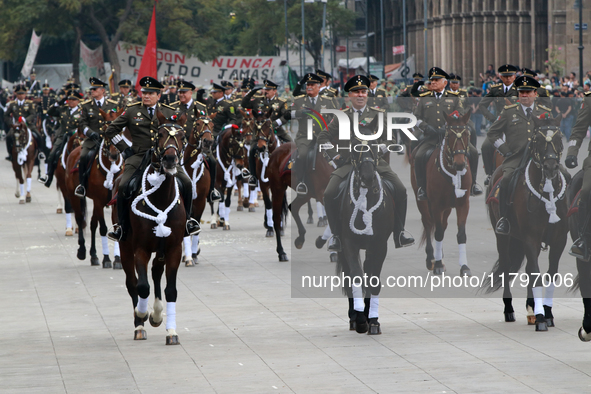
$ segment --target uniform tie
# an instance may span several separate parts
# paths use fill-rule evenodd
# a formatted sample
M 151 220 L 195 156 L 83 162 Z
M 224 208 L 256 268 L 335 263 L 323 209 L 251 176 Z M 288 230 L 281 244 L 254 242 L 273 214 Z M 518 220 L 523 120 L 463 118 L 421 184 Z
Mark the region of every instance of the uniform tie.
M 526 114 L 528 119 L 532 118 L 531 117 L 532 109 L 528 107 L 527 109 L 526 107 Z
M 148 108 L 150 119 L 154 118 L 153 117 L 153 110 L 155 110 L 151 107 Z
M 97 99 L 96 104 L 99 109 L 101 108 L 101 101 L 98 101 Z

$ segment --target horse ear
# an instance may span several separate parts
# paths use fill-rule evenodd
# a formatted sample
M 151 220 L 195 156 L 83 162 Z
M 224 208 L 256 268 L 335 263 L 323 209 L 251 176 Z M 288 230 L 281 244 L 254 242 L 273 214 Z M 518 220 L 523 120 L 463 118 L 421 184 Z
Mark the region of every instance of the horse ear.
M 116 113 L 116 118 L 120 116 L 125 110 L 125 108 L 123 107 L 119 109 Z
M 554 126 L 559 127 L 561 123 L 562 117 L 560 116 L 556 116 L 556 117 L 551 119 L 550 121 Z
M 461 118 L 461 123 L 462 125 L 466 125 L 469 121 L 472 114 L 472 109 L 469 109 Z
M 167 120 L 163 113 L 158 109 L 157 108 L 156 115 L 159 121 L 160 125 L 168 123 L 167 122 Z

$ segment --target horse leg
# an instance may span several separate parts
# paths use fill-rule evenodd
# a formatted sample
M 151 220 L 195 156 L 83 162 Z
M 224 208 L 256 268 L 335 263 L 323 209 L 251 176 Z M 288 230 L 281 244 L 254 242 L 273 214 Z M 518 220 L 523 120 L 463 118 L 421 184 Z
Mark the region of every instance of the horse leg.
M 73 236 L 74 232 L 73 231 L 72 218 L 72 214 L 73 210 L 71 204 L 68 199 L 64 199 L 64 207 L 66 214 L 65 213 L 66 221 L 66 231 L 65 235 L 68 236 Z
M 192 251 L 191 249 L 192 253 L 191 255 L 193 260 L 194 265 L 198 263 L 198 256 L 200 252 L 199 243 L 199 235 L 193 235 L 192 238 L 192 246 L 191 244 Z
M 86 226 L 86 198 L 76 198 L 77 202 L 70 201 L 74 206 L 75 216 L 75 220 L 77 224 L 78 230 L 78 243 L 79 247 L 77 251 L 77 258 L 80 260 L 85 260 L 86 256 L 86 251 L 84 235 L 84 230 Z
M 257 195 L 256 188 L 253 187 L 252 189 L 249 189 L 250 195 L 249 193 L 248 202 L 248 206 L 249 212 L 256 212 L 256 207 L 258 207 Z M 268 190 L 265 192 L 268 193 Z M 264 195 L 263 198 L 264 200 Z
M 544 313 L 548 327 L 555 327 L 553 313 L 552 315 L 553 298 L 555 287 L 553 280 L 558 271 L 559 261 L 566 245 L 567 235 L 567 231 L 562 231 L 561 232 L 557 226 L 556 231 L 560 231 L 560 233 L 555 240 L 550 246 L 549 251 L 549 267 L 547 273 L 548 274 L 546 282 L 542 281 L 542 285 L 544 286 L 544 301 L 543 299 Z
M 99 224 L 99 230 L 101 238 L 102 249 L 103 255 L 103 260 L 102 262 L 103 268 L 112 268 L 112 263 L 109 256 L 110 254 L 107 235 L 107 231 L 108 229 L 104 217 L 104 212 L 102 208 L 100 209 Z
M 149 321 L 152 327 L 159 327 L 163 320 L 163 308 L 161 284 L 161 278 L 164 271 L 164 261 L 159 259 L 163 258 L 158 254 L 154 258 L 152 262 L 152 277 L 154 285 L 154 292 L 155 298 L 153 307 L 153 311 L 149 315 Z
M 511 257 L 512 244 L 515 240 L 507 236 L 501 235 L 497 235 L 497 248 L 499 255 L 499 261 L 498 259 L 499 269 L 495 271 L 499 273 L 499 277 L 492 280 L 500 280 L 503 285 L 503 294 L 504 312 L 505 322 L 516 322 L 515 313 L 512 304 L 511 284 L 512 278 L 508 268 Z M 504 275 L 501 279 L 500 275 Z
M 284 250 L 282 245 L 280 231 L 281 231 L 280 226 L 281 224 L 282 212 L 286 203 L 285 198 L 285 189 L 281 187 L 277 187 L 276 190 L 272 190 L 272 194 L 273 226 L 275 231 L 276 243 L 277 245 L 276 250 L 278 254 L 278 258 L 280 262 L 289 261 L 287 255 Z
M 90 233 L 91 239 L 90 256 L 91 266 L 95 266 L 99 265 L 98 257 L 96 251 L 96 230 L 98 226 L 98 219 L 96 213 L 96 208 L 94 208 L 90 224 L 91 234 Z
M 237 195 L 238 199 L 237 206 L 237 211 L 243 211 L 244 207 L 243 206 L 243 200 L 245 196 L 244 197 L 243 186 L 245 185 L 239 185 L 237 181 L 236 186 Z
M 325 224 L 326 219 L 325 217 L 324 208 L 321 202 L 320 201 L 316 201 L 316 207 L 318 219 L 317 227 L 323 227 L 327 224 Z
M 309 199 L 307 203 L 308 211 L 308 215 L 307 224 L 312 224 L 314 223 L 313 218 L 313 210 L 311 205 L 311 201 Z
M 167 334 L 166 339 L 166 345 L 176 345 L 180 344 L 176 330 L 176 304 L 177 296 L 176 281 L 180 259 L 182 253 L 182 249 L 179 244 L 172 251 L 169 247 L 167 252 L 170 252 L 170 256 L 167 256 L 166 271 L 166 280 L 167 282 L 165 290 L 166 304 L 166 314 L 167 318 L 166 325 Z
M 294 243 L 297 249 L 301 249 L 305 241 L 306 230 L 303 224 L 299 215 L 299 210 L 305 203 L 311 201 L 306 197 L 302 197 L 299 194 L 290 205 L 290 210 L 293 218 L 296 223 L 298 230 L 298 237 L 296 238 Z M 277 230 L 278 225 L 275 229 Z
M 142 249 L 137 249 L 133 255 L 132 259 L 137 273 L 137 289 L 138 301 L 134 312 L 135 322 L 134 340 L 143 340 L 147 339 L 147 335 L 143 325 L 148 318 L 148 305 L 150 289 L 147 274 L 147 270 L 150 254 Z
M 526 267 L 526 272 L 529 276 L 529 280 L 527 285 L 528 291 L 528 298 L 533 297 L 534 304 L 533 308 L 535 317 L 535 331 L 547 331 L 548 329 L 544 314 L 543 301 L 543 289 L 538 260 L 539 258 L 539 244 L 530 240 L 525 243 L 526 248 L 525 248 L 527 260 Z
M 274 230 L 273 211 L 272 202 L 268 194 L 269 193 L 263 193 L 263 199 L 265 208 L 264 225 L 267 231 L 265 237 L 274 237 Z M 251 193 L 256 196 L 256 193 Z
M 445 266 L 443 262 L 443 243 L 444 233 L 446 229 L 447 225 L 447 216 L 444 211 L 436 218 L 434 239 L 435 237 L 435 247 L 434 254 L 435 264 L 433 270 L 433 275 L 440 275 L 446 271 Z M 446 211 L 449 212 L 449 210 Z
M 126 287 L 129 294 L 132 300 L 132 305 L 134 309 L 134 313 L 135 319 L 134 325 L 137 326 L 138 324 L 138 319 L 135 315 L 135 311 L 138 305 L 137 279 L 134 264 L 134 253 L 129 242 L 126 248 L 123 248 L 122 259 L 122 263 L 123 267 L 126 277 Z M 143 321 L 139 323 L 140 325 Z
M 366 258 L 364 264 L 364 270 L 367 275 L 369 287 L 368 290 L 370 292 L 369 309 L 368 317 L 369 321 L 369 326 L 368 335 L 380 335 L 381 333 L 380 323 L 378 322 L 379 312 L 379 295 L 381 288 L 380 277 L 383 264 L 387 254 L 387 245 L 388 237 L 376 247 L 366 251 Z
M 63 197 L 60 189 L 59 186 L 56 186 L 57 196 L 57 205 L 56 212 L 57 214 L 61 214 L 63 212 L 64 206 Z
M 31 190 L 32 180 L 31 175 L 29 170 L 27 175 L 26 182 L 26 200 L 25 198 L 26 203 L 30 203 L 32 201 L 31 192 Z
M 218 211 L 222 204 L 220 204 L 218 200 L 214 202 L 210 203 L 211 210 L 211 214 L 212 216 L 210 221 L 211 223 L 211 229 L 217 229 L 220 218 L 217 212 L 219 212 Z
M 460 276 L 465 276 L 472 277 L 471 271 L 467 264 L 466 241 L 467 241 L 466 230 L 466 221 L 468 213 L 467 200 L 466 203 L 460 207 L 456 207 L 457 221 L 458 230 L 457 237 L 457 241 L 459 249 L 459 256 Z
M 223 230 L 230 230 L 229 218 L 230 212 L 231 199 L 232 195 L 232 190 L 231 188 L 227 188 L 227 196 L 224 206 L 225 204 L 224 215 L 224 223 Z
M 114 252 L 113 269 L 122 269 L 122 263 L 119 242 L 114 242 Z
M 364 298 L 363 281 L 362 279 L 364 274 L 359 261 L 359 250 L 350 242 L 343 242 L 343 251 L 339 255 L 339 260 L 341 259 L 345 260 L 344 263 L 348 268 L 350 275 L 352 293 L 355 324 L 356 332 L 361 334 L 368 332 L 369 326 L 366 314 L 365 315 L 366 303 Z
M 591 341 L 591 265 L 587 262 L 577 259 L 577 268 L 579 280 L 580 291 L 584 307 L 584 315 L 581 328 L 580 326 L 578 335 L 580 340 L 586 342 Z
M 186 236 L 183 238 L 184 254 L 184 262 L 186 267 L 193 267 L 194 263 L 191 256 L 192 256 L 192 243 L 191 236 Z

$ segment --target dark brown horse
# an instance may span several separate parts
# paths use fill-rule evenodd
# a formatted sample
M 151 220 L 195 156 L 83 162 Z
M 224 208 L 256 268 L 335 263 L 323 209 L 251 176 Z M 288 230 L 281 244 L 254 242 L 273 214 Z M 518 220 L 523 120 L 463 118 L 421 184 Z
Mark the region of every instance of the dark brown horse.
M 121 258 L 126 277 L 126 285 L 134 310 L 134 340 L 148 339 L 143 323 L 149 319 L 151 325 L 157 327 L 162 323 L 164 306 L 162 300 L 161 277 L 166 270 L 166 287 L 164 291 L 166 299 L 166 345 L 179 345 L 178 335 L 176 331 L 176 307 L 177 293 L 176 280 L 182 253 L 182 244 L 186 222 L 186 215 L 178 182 L 175 175 L 183 150 L 184 129 L 178 124 L 184 124 L 186 119 L 184 115 L 177 120 L 177 124 L 170 123 L 161 112 L 156 112 L 160 123 L 157 136 L 152 148 L 150 165 L 144 171 L 141 182 L 141 189 L 133 195 L 127 203 L 131 205 L 129 229 L 125 240 L 121 242 Z M 150 290 L 148 275 L 149 259 L 154 252 L 156 255 L 152 262 L 152 275 L 155 297 L 153 312 L 148 313 L 148 301 Z
M 525 168 L 515 170 L 516 184 L 511 200 L 512 205 L 508 212 L 508 218 L 511 223 L 511 230 L 509 235 L 496 234 L 497 246 L 499 258 L 493 268 L 492 277 L 488 282 L 488 291 L 493 291 L 503 287 L 503 294 L 505 322 L 515 322 L 515 314 L 512 304 L 511 285 L 525 258 L 527 261 L 525 270 L 527 275 L 527 299 L 528 324 L 535 325 L 537 331 L 546 331 L 548 326 L 554 326 L 552 311 L 552 301 L 554 289 L 554 280 L 558 270 L 559 261 L 567 241 L 568 225 L 566 218 L 567 208 L 565 193 L 567 181 L 561 172 L 559 166 L 563 145 L 559 126 L 561 118 L 551 119 L 541 119 L 531 117 L 536 127 L 529 146 L 524 155 Z M 540 275 L 539 256 L 543 244 L 549 248 L 549 267 L 546 274 Z M 499 219 L 499 202 L 494 198 L 489 198 L 489 212 L 490 220 L 494 228 Z M 503 175 L 500 167 L 495 172 L 489 185 L 489 193 Z M 542 299 L 544 288 L 546 294 Z
M 14 143 L 12 149 L 12 166 L 15 174 L 16 182 L 16 188 L 15 197 L 19 199 L 19 204 L 31 203 L 31 188 L 32 180 L 31 176 L 38 150 L 37 143 L 31 131 L 28 127 L 25 120 L 21 116 L 12 126 L 14 133 Z M 26 181 L 26 197 L 25 194 L 25 179 Z
M 193 190 L 192 217 L 200 222 L 205 209 L 211 180 L 209 171 L 207 168 L 206 156 L 210 154 L 214 142 L 212 134 L 213 123 L 206 116 L 199 116 L 195 122 L 193 130 L 189 131 L 188 141 L 184 152 L 183 161 L 183 165 L 186 173 L 191 179 Z M 185 266 L 190 267 L 196 264 L 199 245 L 199 235 L 184 237 L 185 255 Z
M 471 272 L 467 264 L 466 249 L 466 223 L 469 210 L 469 199 L 472 182 L 472 178 L 467 156 L 470 136 L 470 130 L 467 124 L 470 118 L 470 111 L 460 117 L 457 111 L 447 117 L 446 130 L 442 142 L 438 145 L 429 159 L 426 166 L 426 186 L 427 200 L 417 202 L 423 225 L 422 243 L 426 242 L 426 265 L 429 270 L 433 270 L 433 274 L 439 275 L 446 271 L 443 261 L 443 242 L 444 234 L 448 224 L 448 218 L 452 209 L 456 208 L 457 223 L 458 227 L 457 240 L 459 247 L 459 256 L 460 274 L 471 276 Z M 418 187 L 416 182 L 414 156 L 411 156 L 411 182 L 416 196 Z M 432 244 L 433 229 L 435 241 L 435 251 Z
M 91 244 L 90 253 L 92 266 L 100 265 L 96 250 L 96 231 L 99 226 L 103 256 L 102 264 L 103 268 L 110 268 L 121 269 L 119 245 L 115 242 L 115 265 L 113 266 L 109 256 L 109 249 L 107 235 L 108 228 L 104 218 L 104 209 L 112 198 L 113 182 L 122 169 L 123 161 L 116 147 L 107 140 L 102 140 L 97 154 L 89 170 L 87 193 L 85 198 L 80 198 L 74 195 L 74 191 L 79 183 L 78 171 L 77 167 L 81 150 L 75 150 L 68 156 L 66 172 L 66 187 L 68 199 L 72 206 L 78 228 L 78 246 L 77 257 L 81 260 L 86 260 L 86 251 L 84 233 L 87 202 L 86 197 L 93 199 L 93 212 L 91 218 Z M 101 115 L 105 121 L 103 126 L 106 127 L 123 112 L 123 108 L 116 112 L 105 112 L 99 109 Z

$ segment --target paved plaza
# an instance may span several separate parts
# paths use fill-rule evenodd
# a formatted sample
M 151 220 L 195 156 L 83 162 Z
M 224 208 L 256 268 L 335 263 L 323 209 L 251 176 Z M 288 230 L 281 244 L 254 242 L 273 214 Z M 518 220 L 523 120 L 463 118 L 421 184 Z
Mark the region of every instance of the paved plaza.
M 361 335 L 349 330 L 345 297 L 307 298 L 292 289 L 292 265 L 303 261 L 278 262 L 274 238 L 264 238 L 262 207 L 255 213 L 237 212 L 232 204 L 231 231 L 203 229 L 198 266 L 189 269 L 181 265 L 178 276 L 177 329 L 181 346 L 165 346 L 165 328 L 147 326 L 147 341 L 133 341 L 133 309 L 124 284 L 124 271 L 91 267 L 89 262 L 76 259 L 77 237 L 65 237 L 65 217 L 55 213 L 57 193 L 33 180 L 32 203 L 20 205 L 14 195 L 15 181 L 9 162 L 0 161 L 0 393 L 414 393 L 591 393 L 591 344 L 582 343 L 577 336 L 584 309 L 578 293 L 554 301 L 555 328 L 536 333 L 526 322 L 524 298 L 515 298 L 516 323 L 504 323 L 501 293 L 491 295 L 467 293 L 456 298 L 432 297 L 380 298 L 380 319 L 383 335 L 376 336 Z M 483 196 L 472 199 L 468 227 L 468 261 L 474 275 L 490 270 L 496 258 L 495 236 L 487 217 Z M 402 267 L 406 273 L 426 274 L 424 252 L 416 246 L 399 251 L 391 244 L 385 270 L 388 274 Z M 453 212 L 444 243 L 448 274 L 458 275 L 455 216 Z M 421 232 L 420 215 L 410 196 L 407 227 L 418 240 Z M 398 155 L 391 159 L 404 184 L 410 187 L 409 168 Z M 314 240 L 323 230 L 309 224 L 303 252 L 314 249 Z M 561 261 L 561 273 L 574 272 L 574 259 L 567 254 L 570 239 Z M 283 242 L 290 257 L 293 248 L 289 225 Z M 334 265 L 327 258 L 318 271 L 334 272 Z M 542 270 L 547 268 L 547 253 L 541 252 Z M 7 155 L 2 141 L 0 157 Z M 579 164 L 587 152 L 581 148 Z

